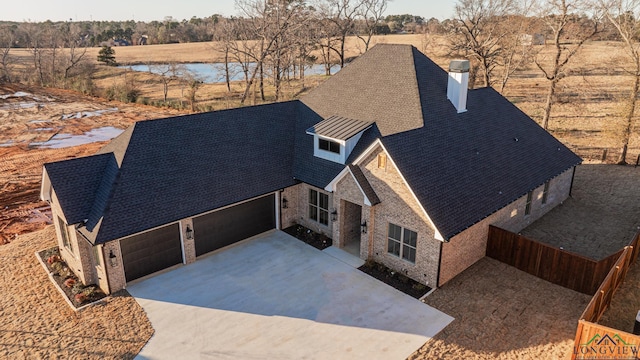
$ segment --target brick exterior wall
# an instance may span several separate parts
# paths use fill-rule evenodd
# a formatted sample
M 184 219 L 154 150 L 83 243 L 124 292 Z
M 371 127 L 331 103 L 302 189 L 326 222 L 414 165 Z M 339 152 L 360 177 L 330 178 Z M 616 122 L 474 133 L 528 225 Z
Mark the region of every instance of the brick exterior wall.
M 299 194 L 302 192 L 303 184 L 299 184 L 294 186 L 284 189 L 280 195 L 281 199 L 281 204 L 280 209 L 281 213 L 280 218 L 281 223 L 281 227 L 283 230 L 300 222 L 299 209 L 300 200 L 299 199 Z M 287 208 L 282 208 L 282 202 L 283 198 L 287 200 Z M 306 196 L 304 199 L 306 200 Z
M 434 230 L 429 221 L 391 161 L 387 161 L 386 168 L 378 168 L 377 156 L 383 149 L 379 148 L 361 162 L 360 166 L 365 176 L 382 202 L 372 207 L 364 205 L 364 197 L 351 175 L 346 176 L 335 185 L 333 203 L 335 207 L 343 199 L 363 206 L 362 219 L 368 219 L 368 234 L 361 237 L 361 258 L 370 258 L 400 272 L 421 283 L 431 286 L 435 286 L 437 277 L 441 242 L 434 238 Z M 389 222 L 414 231 L 418 234 L 415 264 L 407 261 L 387 252 Z M 340 224 L 334 224 L 333 235 L 334 242 L 340 238 Z
M 351 174 L 347 174 L 336 184 L 333 195 L 332 207 L 338 211 L 337 221 L 334 224 L 332 233 L 333 245 L 342 248 L 345 240 L 341 232 L 345 231 L 345 226 L 353 221 L 361 222 L 366 219 L 369 223 L 370 213 L 370 207 L 364 204 L 364 195 L 359 189 L 356 182 Z M 369 245 L 370 235 L 360 233 L 360 258 L 365 259 L 369 258 Z M 361 206 L 362 210 L 360 214 L 353 212 L 346 211 L 346 201 Z
M 120 240 L 107 242 L 103 246 L 103 252 L 105 255 L 105 265 L 108 277 L 108 281 L 111 292 L 115 292 L 124 289 L 126 286 L 126 280 L 120 245 Z M 112 266 L 112 262 L 109 258 L 111 252 L 115 255 L 114 263 Z
M 181 238 L 183 249 L 183 259 L 185 264 L 190 264 L 196 261 L 195 236 L 195 234 L 192 235 L 192 239 L 187 239 L 186 230 L 188 225 L 192 230 L 194 229 L 193 225 L 192 218 L 180 220 Z
M 52 200 L 51 204 L 53 220 L 55 226 L 57 241 L 61 256 L 82 283 L 86 285 L 93 283 L 96 276 L 93 266 L 92 252 L 91 245 L 80 235 L 76 233 L 75 226 L 71 225 L 65 225 L 68 236 L 68 240 L 71 245 L 72 251 L 63 244 L 59 219 L 65 222 L 63 214 L 59 204 L 55 190 L 52 190 Z
M 568 198 L 573 175 L 573 167 L 550 181 L 547 200 L 546 204 L 542 204 L 544 184 L 533 191 L 530 214 L 524 216 L 527 194 L 461 233 L 455 236 L 447 243 L 443 244 L 439 282 L 440 287 L 486 255 L 488 225 L 494 225 L 513 232 L 518 232 L 526 227 Z

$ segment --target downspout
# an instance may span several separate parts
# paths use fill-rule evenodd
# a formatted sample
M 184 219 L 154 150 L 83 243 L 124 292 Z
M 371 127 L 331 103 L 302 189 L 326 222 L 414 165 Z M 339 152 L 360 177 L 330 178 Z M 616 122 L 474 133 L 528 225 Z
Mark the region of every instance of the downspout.
M 444 242 L 440 242 L 439 257 L 437 273 L 436 284 L 436 288 L 439 288 L 440 284 L 440 275 L 442 264 L 442 258 L 443 246 Z
M 109 279 L 109 273 L 107 269 L 106 256 L 105 258 L 104 250 L 105 248 L 104 243 L 100 252 L 102 256 L 102 261 L 105 277 L 106 282 L 109 294 L 111 294 L 111 285 Z
M 577 166 L 574 166 L 573 169 L 572 177 L 570 186 L 569 197 L 572 197 L 572 192 L 575 176 Z

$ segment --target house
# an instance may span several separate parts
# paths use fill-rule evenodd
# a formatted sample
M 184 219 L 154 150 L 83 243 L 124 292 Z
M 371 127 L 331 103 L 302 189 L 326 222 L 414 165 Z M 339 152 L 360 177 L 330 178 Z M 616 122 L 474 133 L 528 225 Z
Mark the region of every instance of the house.
M 484 256 L 489 223 L 517 232 L 569 197 L 575 167 L 582 160 L 492 88 L 467 90 L 469 61 L 452 61 L 449 74 L 411 45 L 377 45 L 300 100 L 141 122 L 137 122 L 93 156 L 44 164 L 41 198 L 51 203 L 61 254 L 84 283 L 96 282 L 106 293 L 125 288 L 127 282 L 179 264 L 188 264 L 211 252 L 266 231 L 301 224 L 331 237 L 335 246 L 386 265 L 430 287 L 441 286 Z

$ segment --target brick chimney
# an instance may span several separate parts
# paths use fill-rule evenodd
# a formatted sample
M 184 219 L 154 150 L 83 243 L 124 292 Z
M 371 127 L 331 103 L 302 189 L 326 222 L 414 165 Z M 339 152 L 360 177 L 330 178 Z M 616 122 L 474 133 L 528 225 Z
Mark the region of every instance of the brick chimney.
M 462 113 L 467 111 L 466 107 L 470 64 L 468 60 L 453 60 L 450 62 L 449 71 L 447 93 L 447 97 L 454 105 L 458 113 Z

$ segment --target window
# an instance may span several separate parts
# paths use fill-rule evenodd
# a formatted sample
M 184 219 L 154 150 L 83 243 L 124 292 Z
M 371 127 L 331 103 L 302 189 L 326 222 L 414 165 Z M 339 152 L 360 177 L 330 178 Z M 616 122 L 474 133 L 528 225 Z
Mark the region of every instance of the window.
M 68 229 L 67 231 L 67 226 L 64 221 L 60 218 L 58 216 L 58 222 L 60 229 L 61 236 L 64 247 L 68 249 L 69 251 L 73 253 L 73 249 L 72 244 L 69 238 Z
M 397 225 L 389 223 L 388 236 L 388 252 L 412 263 L 415 263 L 417 243 L 417 233 Z
M 378 168 L 383 169 L 387 168 L 386 167 L 387 162 L 387 158 L 386 154 L 382 153 L 378 154 Z
M 95 264 L 98 266 L 102 266 L 102 257 L 100 256 L 101 250 L 100 246 L 96 246 L 98 245 L 94 246 L 93 247 L 95 262 Z
M 550 182 L 548 180 L 544 185 L 542 199 L 542 204 L 546 204 L 547 203 L 548 195 L 549 186 Z
M 329 214 L 328 210 L 329 206 L 329 198 L 328 194 L 325 194 L 312 189 L 310 189 L 309 194 L 309 218 L 320 223 L 324 225 L 328 225 L 329 219 Z
M 338 154 L 340 154 L 340 144 L 336 142 L 323 139 L 319 139 L 319 149 L 331 152 Z
M 528 192 L 527 197 L 525 209 L 525 216 L 528 215 L 530 215 L 531 211 L 531 206 L 533 194 L 533 191 L 529 191 L 531 192 Z

